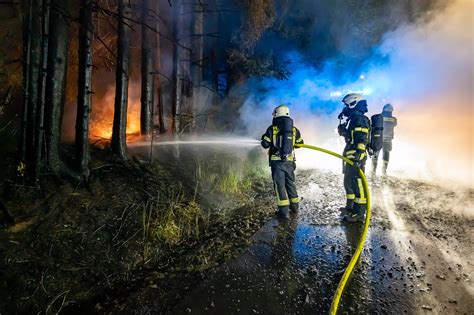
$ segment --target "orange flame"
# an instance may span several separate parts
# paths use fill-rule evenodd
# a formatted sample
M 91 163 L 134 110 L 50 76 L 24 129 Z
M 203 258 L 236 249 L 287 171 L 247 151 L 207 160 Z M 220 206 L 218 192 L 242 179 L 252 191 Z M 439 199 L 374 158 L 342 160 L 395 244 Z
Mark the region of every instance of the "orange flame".
M 115 88 L 110 88 L 102 99 L 95 101 L 92 109 L 90 131 L 90 138 L 95 139 L 110 140 L 112 136 L 112 131 L 114 115 Z M 130 140 L 130 135 L 136 135 L 140 133 L 140 97 L 133 92 L 134 90 L 131 86 L 128 103 L 126 131 L 127 133 L 127 140 Z

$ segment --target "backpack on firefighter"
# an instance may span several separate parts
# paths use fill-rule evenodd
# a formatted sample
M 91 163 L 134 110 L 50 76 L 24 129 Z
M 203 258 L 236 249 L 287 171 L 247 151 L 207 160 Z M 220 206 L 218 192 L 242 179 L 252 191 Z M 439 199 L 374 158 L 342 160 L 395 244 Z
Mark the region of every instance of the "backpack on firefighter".
M 293 154 L 294 148 L 294 144 L 296 139 L 295 130 L 293 127 L 293 120 L 289 117 L 281 117 L 275 119 L 275 125 L 273 125 L 273 144 L 278 153 L 282 161 L 288 161 Z
M 382 149 L 383 145 L 383 122 L 384 120 L 382 114 L 378 114 L 371 116 L 371 128 L 369 144 L 368 149 L 369 155 L 373 155 L 374 153 L 379 151 Z

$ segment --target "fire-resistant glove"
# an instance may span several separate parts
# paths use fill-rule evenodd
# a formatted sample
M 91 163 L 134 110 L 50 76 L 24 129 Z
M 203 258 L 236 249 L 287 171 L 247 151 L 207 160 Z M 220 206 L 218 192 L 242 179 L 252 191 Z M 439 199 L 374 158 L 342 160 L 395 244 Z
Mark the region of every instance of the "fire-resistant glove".
M 367 151 L 368 154 L 371 158 L 374 154 L 374 151 L 370 148 L 368 148 Z
M 354 171 L 358 174 L 361 172 L 359 171 L 361 166 L 360 159 L 360 153 L 358 152 L 354 154 L 353 165 Z
M 348 116 L 348 107 L 346 107 L 348 106 L 344 107 L 340 114 L 338 115 L 338 119 L 341 120 L 342 120 L 344 116 Z
M 341 123 L 343 124 L 339 124 L 338 129 L 337 127 L 338 133 L 340 136 L 344 136 L 344 135 L 346 131 L 346 123 Z
M 268 149 L 270 146 L 271 145 L 270 142 L 265 139 L 266 135 L 264 135 L 266 134 L 262 135 L 261 140 L 261 145 L 264 149 Z
M 361 165 L 359 160 L 354 160 L 353 163 L 353 167 L 356 174 L 359 174 L 360 173 L 360 169 Z

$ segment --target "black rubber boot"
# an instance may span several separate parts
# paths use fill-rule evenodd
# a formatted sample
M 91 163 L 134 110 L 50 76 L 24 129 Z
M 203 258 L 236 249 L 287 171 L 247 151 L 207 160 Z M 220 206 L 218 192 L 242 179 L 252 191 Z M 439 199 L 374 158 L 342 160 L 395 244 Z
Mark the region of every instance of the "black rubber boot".
M 352 211 L 346 215 L 343 219 L 344 221 L 351 222 L 363 222 L 365 217 L 366 207 L 366 205 L 362 204 L 355 204 L 354 207 L 353 211 Z
M 350 213 L 351 213 L 351 210 L 346 208 L 347 207 L 341 207 L 340 209 L 339 207 L 340 215 L 340 216 L 344 217 Z
M 363 222 L 364 220 L 364 215 L 359 214 L 355 213 L 351 213 L 345 216 L 344 216 L 343 220 L 347 222 Z
M 354 200 L 352 200 L 348 199 L 346 202 L 346 206 L 344 207 L 339 208 L 340 211 L 342 216 L 345 216 L 352 212 L 353 212 L 354 206 Z
M 290 210 L 295 213 L 298 213 L 299 209 L 299 203 L 291 203 L 289 207 Z
M 279 206 L 278 209 L 278 215 L 277 213 L 278 218 L 283 219 L 288 219 L 290 218 L 289 213 L 289 206 Z

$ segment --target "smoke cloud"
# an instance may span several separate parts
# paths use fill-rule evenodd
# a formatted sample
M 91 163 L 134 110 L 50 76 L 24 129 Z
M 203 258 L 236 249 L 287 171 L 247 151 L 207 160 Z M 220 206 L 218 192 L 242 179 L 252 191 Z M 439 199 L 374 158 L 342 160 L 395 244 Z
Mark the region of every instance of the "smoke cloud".
M 318 69 L 296 51 L 289 53 L 292 74 L 289 81 L 280 81 L 272 79 L 252 80 L 241 91 L 248 96 L 240 110 L 243 132 L 258 138 L 271 122 L 271 113 L 274 107 L 282 103 L 288 104 L 296 125 L 301 131 L 306 142 L 341 152 L 344 144 L 334 131 L 338 124 L 337 115 L 342 108 L 340 101 L 345 93 L 357 91 L 364 93 L 369 104 L 369 115 L 381 112 L 383 105 L 388 102 L 395 106 L 394 114 L 399 120 L 388 173 L 399 176 L 429 180 L 450 185 L 454 183 L 474 188 L 473 90 L 474 86 L 473 1 L 459 0 L 438 10 L 429 12 L 412 23 L 406 23 L 385 34 L 373 54 L 362 63 L 359 71 L 339 69 L 337 57 L 327 60 Z M 340 169 L 340 162 L 331 157 L 327 158 L 315 152 L 297 152 L 298 166 Z

